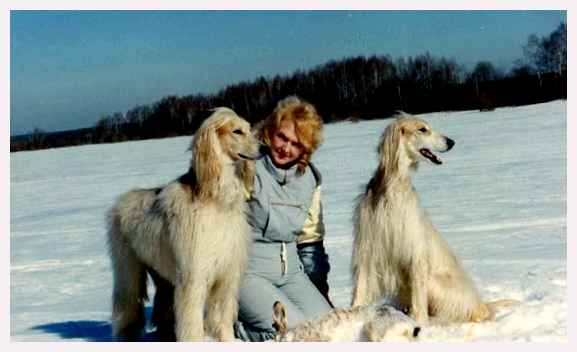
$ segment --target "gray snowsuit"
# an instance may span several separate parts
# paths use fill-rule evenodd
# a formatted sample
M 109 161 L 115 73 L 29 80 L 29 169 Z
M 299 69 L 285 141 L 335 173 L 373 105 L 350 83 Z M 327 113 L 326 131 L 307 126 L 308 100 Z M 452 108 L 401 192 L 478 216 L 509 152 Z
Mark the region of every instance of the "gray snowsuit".
M 239 323 L 235 328 L 237 336 L 243 340 L 260 341 L 275 337 L 272 325 L 272 311 L 273 303 L 278 300 L 282 301 L 287 310 L 289 328 L 295 326 L 300 321 L 324 314 L 330 310 L 331 306 L 311 281 L 304 270 L 303 263 L 307 264 L 310 276 L 316 280 L 327 294 L 326 276 L 329 270 L 328 261 L 321 242 L 324 231 L 320 201 L 320 174 L 311 163 L 302 175 L 296 174 L 296 165 L 287 170 L 276 168 L 267 154 L 256 162 L 256 174 L 253 191 L 248 202 L 249 209 L 248 220 L 252 228 L 253 243 L 245 276 L 239 292 Z M 299 241 L 300 251 L 296 248 Z

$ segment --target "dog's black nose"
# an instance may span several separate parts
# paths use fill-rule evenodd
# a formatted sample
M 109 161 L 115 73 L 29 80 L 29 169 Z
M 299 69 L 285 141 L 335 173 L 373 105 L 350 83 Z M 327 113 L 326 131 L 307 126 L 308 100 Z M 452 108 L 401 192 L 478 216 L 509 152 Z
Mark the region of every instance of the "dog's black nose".
M 418 335 L 421 329 L 420 327 L 415 327 L 413 333 L 413 337 L 416 337 L 414 338 L 418 337 Z
M 453 149 L 451 148 L 455 145 L 455 141 L 447 137 L 444 138 L 446 138 L 447 150 Z

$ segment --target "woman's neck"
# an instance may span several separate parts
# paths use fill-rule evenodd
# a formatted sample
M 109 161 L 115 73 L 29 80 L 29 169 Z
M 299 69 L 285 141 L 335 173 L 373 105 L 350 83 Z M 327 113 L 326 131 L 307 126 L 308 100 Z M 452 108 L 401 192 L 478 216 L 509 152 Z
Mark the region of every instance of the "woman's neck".
M 283 185 L 287 183 L 297 175 L 298 162 L 294 162 L 290 165 L 277 166 L 274 162 L 272 157 L 267 153 L 265 163 L 267 169 L 271 175 L 275 178 L 278 183 Z

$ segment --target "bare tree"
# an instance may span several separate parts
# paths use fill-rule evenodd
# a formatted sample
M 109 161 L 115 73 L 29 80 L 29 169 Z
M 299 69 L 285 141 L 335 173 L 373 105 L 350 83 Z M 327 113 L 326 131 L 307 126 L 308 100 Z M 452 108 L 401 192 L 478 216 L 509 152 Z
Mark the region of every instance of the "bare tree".
M 46 147 L 46 143 L 47 135 L 45 131 L 37 127 L 35 127 L 31 133 L 30 133 L 28 138 L 27 143 L 30 149 L 41 149 Z
M 561 23 L 555 31 L 548 36 L 540 38 L 535 34 L 530 35 L 526 44 L 523 48 L 523 52 L 528 64 L 540 76 L 546 73 L 554 73 L 561 77 L 565 77 L 567 69 L 567 29 L 565 23 Z

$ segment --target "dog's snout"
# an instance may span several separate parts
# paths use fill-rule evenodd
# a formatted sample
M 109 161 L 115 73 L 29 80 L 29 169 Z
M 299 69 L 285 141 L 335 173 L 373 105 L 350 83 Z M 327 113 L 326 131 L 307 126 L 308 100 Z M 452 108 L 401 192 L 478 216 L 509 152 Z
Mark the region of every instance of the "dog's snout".
M 421 330 L 421 327 L 415 327 L 413 331 L 413 336 L 414 338 L 418 337 L 419 334 Z
M 455 141 L 450 138 L 446 137 L 445 136 L 447 146 L 447 150 L 451 150 L 454 145 L 455 145 Z

